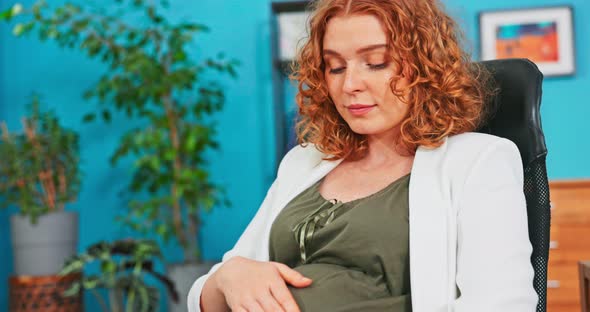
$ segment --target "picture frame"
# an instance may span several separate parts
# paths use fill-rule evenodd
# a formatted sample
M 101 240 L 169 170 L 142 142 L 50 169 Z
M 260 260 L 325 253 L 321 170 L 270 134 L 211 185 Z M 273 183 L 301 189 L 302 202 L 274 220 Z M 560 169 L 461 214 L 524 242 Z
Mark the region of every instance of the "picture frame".
M 298 143 L 295 131 L 295 127 L 297 112 L 297 106 L 295 102 L 296 86 L 289 80 L 290 66 L 298 50 L 308 36 L 307 25 L 310 13 L 310 1 L 305 0 L 301 1 L 276 1 L 271 3 L 271 36 L 273 96 L 273 100 L 275 140 L 275 163 L 277 167 L 283 156 Z
M 292 61 L 295 56 L 297 51 L 300 47 L 302 39 L 308 36 L 306 28 L 306 24 L 309 17 L 309 12 L 305 10 L 306 2 L 298 2 L 296 3 L 279 3 L 274 6 L 278 24 L 279 46 L 279 53 L 278 57 L 280 61 L 287 62 Z M 291 5 L 287 7 L 285 4 Z M 286 11 L 279 11 L 283 9 Z
M 553 6 L 551 7 L 540 7 L 480 12 L 479 17 L 480 43 L 480 60 L 487 60 L 509 58 L 527 58 L 535 63 L 544 76 L 567 76 L 575 74 L 575 54 L 573 16 L 573 8 L 569 6 Z

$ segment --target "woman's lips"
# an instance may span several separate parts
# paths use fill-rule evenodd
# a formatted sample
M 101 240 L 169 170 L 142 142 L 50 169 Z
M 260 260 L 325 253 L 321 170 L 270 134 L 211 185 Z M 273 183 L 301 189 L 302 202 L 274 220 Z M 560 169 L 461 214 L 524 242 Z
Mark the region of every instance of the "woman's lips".
M 366 114 L 373 109 L 376 105 L 372 105 L 368 106 L 364 105 L 352 105 L 346 108 L 351 112 L 352 115 L 359 116 Z

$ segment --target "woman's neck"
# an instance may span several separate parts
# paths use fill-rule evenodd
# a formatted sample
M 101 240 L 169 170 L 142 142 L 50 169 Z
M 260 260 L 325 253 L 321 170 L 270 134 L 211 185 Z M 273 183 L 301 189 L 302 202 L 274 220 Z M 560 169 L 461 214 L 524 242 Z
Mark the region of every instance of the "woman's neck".
M 368 151 L 365 157 L 359 160 L 358 161 L 358 165 L 367 169 L 374 168 L 382 168 L 396 166 L 411 166 L 414 157 L 413 154 L 407 151 L 399 145 L 396 146 L 397 138 L 394 132 L 389 132 L 388 134 L 372 135 L 368 136 Z

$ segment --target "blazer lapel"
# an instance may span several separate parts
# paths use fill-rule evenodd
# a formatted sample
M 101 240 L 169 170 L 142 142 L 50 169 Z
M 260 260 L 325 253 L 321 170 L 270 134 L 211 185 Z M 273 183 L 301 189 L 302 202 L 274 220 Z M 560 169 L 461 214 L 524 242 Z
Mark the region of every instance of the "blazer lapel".
M 444 168 L 441 155 L 445 153 L 446 143 L 435 149 L 427 149 L 419 147 L 415 156 L 410 179 L 409 193 L 410 269 L 412 304 L 415 312 L 447 311 L 448 264 L 447 216 L 450 206 L 450 200 Z

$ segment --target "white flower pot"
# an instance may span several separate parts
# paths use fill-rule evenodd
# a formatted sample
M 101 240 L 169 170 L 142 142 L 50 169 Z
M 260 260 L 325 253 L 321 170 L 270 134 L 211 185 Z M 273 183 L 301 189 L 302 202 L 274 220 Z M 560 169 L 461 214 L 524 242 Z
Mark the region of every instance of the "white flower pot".
M 32 225 L 28 216 L 15 215 L 11 216 L 11 238 L 13 249 L 13 257 L 14 271 L 16 275 L 31 275 L 35 276 L 44 275 L 52 275 L 58 273 L 61 269 L 66 259 L 76 254 L 76 249 L 78 241 L 78 214 L 75 212 L 57 212 L 44 215 L 38 218 L 38 222 Z

